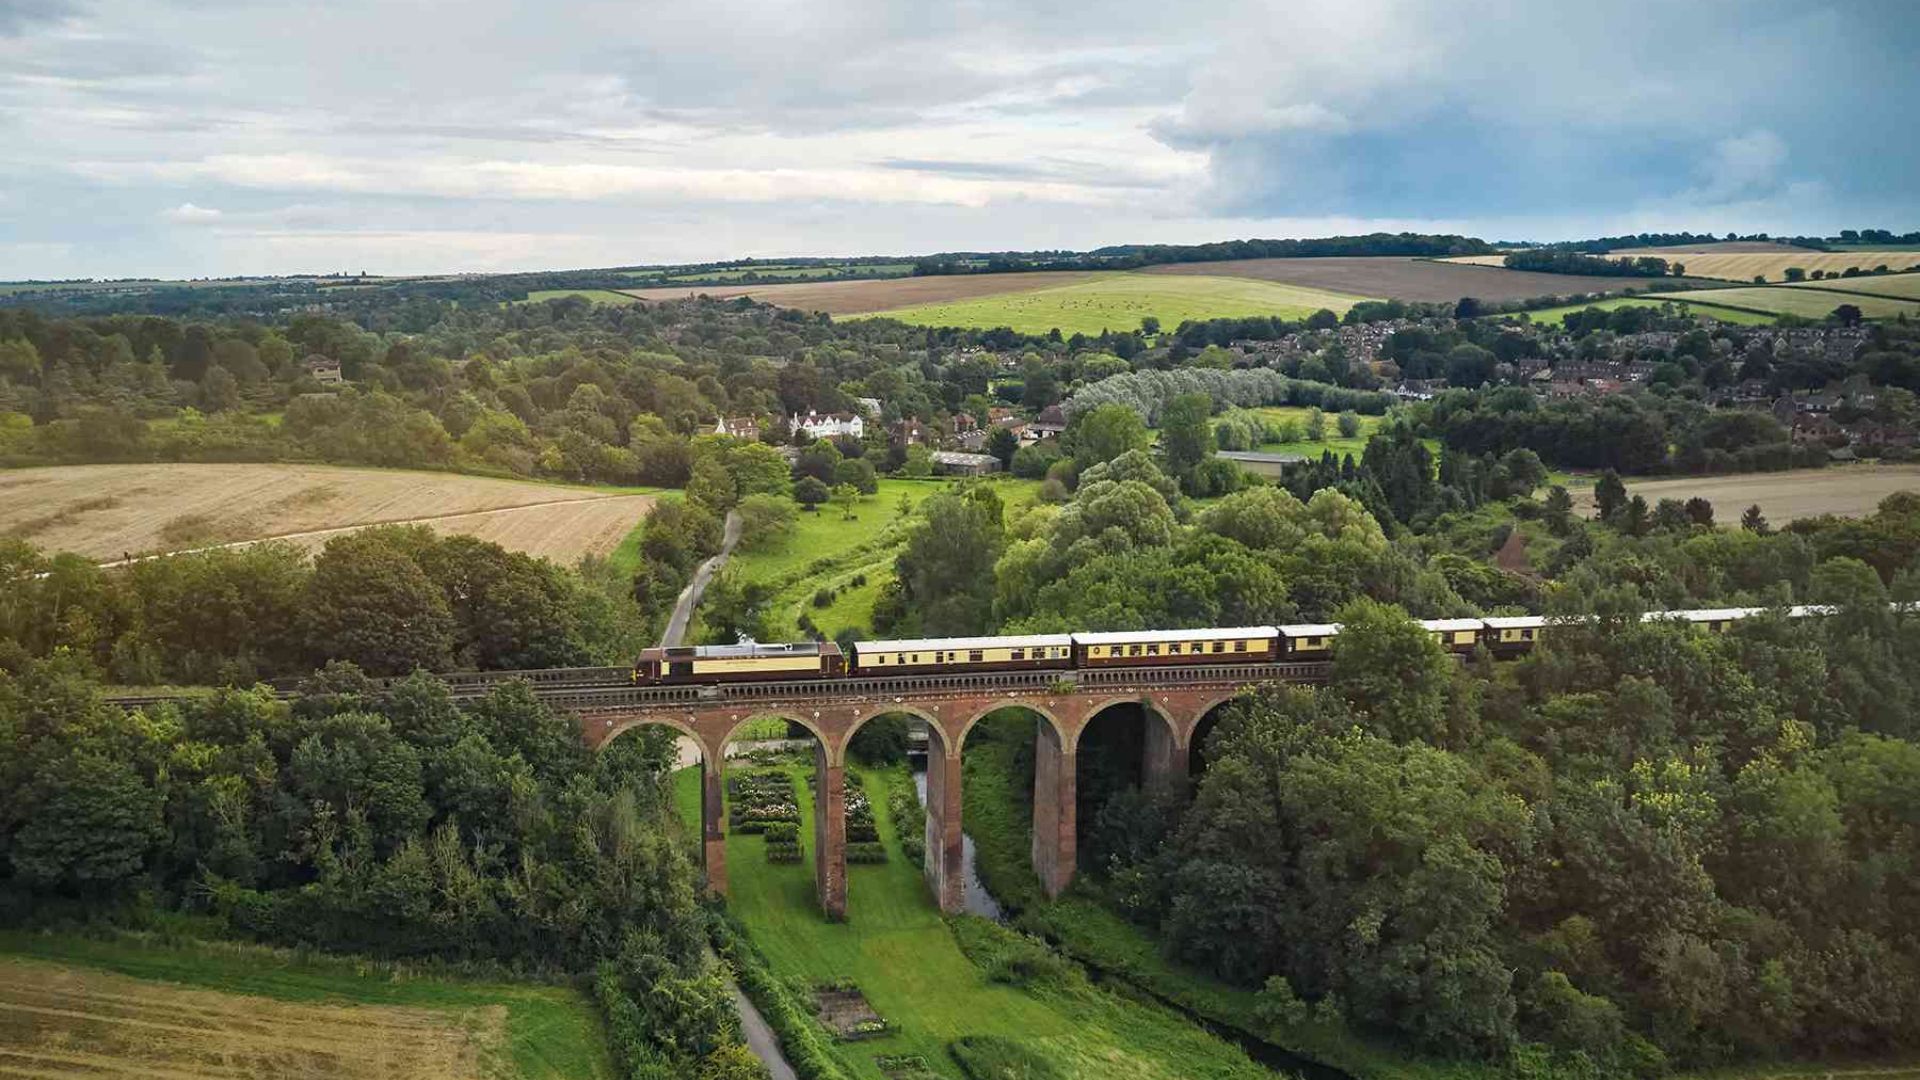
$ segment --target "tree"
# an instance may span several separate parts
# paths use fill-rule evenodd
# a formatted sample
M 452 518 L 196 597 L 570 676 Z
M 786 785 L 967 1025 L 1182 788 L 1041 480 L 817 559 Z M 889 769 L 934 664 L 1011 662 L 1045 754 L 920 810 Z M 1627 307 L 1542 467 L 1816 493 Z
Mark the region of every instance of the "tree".
M 1063 436 L 1063 445 L 1082 470 L 1114 459 L 1132 450 L 1145 449 L 1152 442 L 1140 413 L 1125 405 L 1111 403 L 1097 406 L 1074 416 Z
M 1141 331 L 1144 335 L 1151 336 L 1159 334 L 1161 329 L 1161 321 L 1155 316 L 1144 316 L 1140 322 Z
M 413 557 L 412 552 L 432 543 L 434 535 L 423 528 L 377 527 L 330 539 L 315 560 L 303 613 L 306 640 L 311 643 L 315 665 L 333 659 L 346 660 L 373 674 L 404 674 L 416 668 L 444 670 L 451 665 L 455 625 L 444 595 Z
M 1448 656 L 1436 638 L 1399 608 L 1361 599 L 1341 609 L 1337 616 L 1341 631 L 1336 639 L 1330 684 L 1381 735 L 1401 742 L 1420 740 L 1439 745 L 1447 739 L 1445 695 L 1451 672 Z
M 1209 396 L 1202 393 L 1177 395 L 1161 413 L 1161 447 L 1170 474 L 1191 486 L 1193 471 L 1212 453 L 1213 445 L 1209 428 L 1212 406 Z
M 24 879 L 40 886 L 96 893 L 117 891 L 143 869 L 148 855 L 165 834 L 162 821 L 163 796 L 129 762 L 104 755 L 93 747 L 78 747 L 46 767 L 32 780 L 31 809 L 13 841 L 9 858 Z
M 811 512 L 831 498 L 831 492 L 827 485 L 811 474 L 799 478 L 794 486 L 794 500 Z
M 861 495 L 872 495 L 878 492 L 878 478 L 873 464 L 864 458 L 850 458 L 844 460 L 835 468 L 834 479 L 835 486 L 850 485 Z
M 942 492 L 922 502 L 922 519 L 909 531 L 907 543 L 895 561 L 896 575 L 904 597 L 918 615 L 921 632 L 933 637 L 985 632 L 989 628 L 995 584 L 994 565 L 1005 543 L 1000 506 L 989 488 L 959 492 Z
M 1741 519 L 1741 526 L 1743 530 L 1761 535 L 1766 535 L 1773 531 L 1758 504 L 1752 504 L 1744 512 Z
M 859 490 L 851 484 L 842 483 L 835 486 L 831 491 L 833 503 L 841 509 L 843 520 L 854 520 L 856 516 L 855 512 L 860 496 Z
M 1550 530 L 1557 536 L 1565 536 L 1573 526 L 1573 504 L 1570 495 L 1564 486 L 1556 484 L 1550 487 L 1547 496 L 1543 502 L 1543 516 Z
M 1708 528 L 1712 528 L 1714 524 L 1714 509 L 1710 501 L 1702 497 L 1697 496 L 1687 499 L 1684 505 L 1685 512 L 1691 524 Z
M 1003 468 L 1010 467 L 1012 460 L 1021 447 L 1018 435 L 1007 426 L 995 424 L 990 428 L 986 444 L 986 451 L 1001 462 Z
M 1319 408 L 1315 407 L 1309 409 L 1305 425 L 1306 438 L 1310 441 L 1317 442 L 1325 441 L 1327 434 L 1325 415 Z
M 735 509 L 741 520 L 740 546 L 748 551 L 775 547 L 790 534 L 796 519 L 794 504 L 790 499 L 768 494 L 754 494 L 742 499 Z
M 1357 415 L 1349 411 L 1342 411 L 1337 418 L 1337 428 L 1341 437 L 1350 439 L 1358 436 L 1360 429 L 1360 421 Z
M 830 440 L 820 439 L 802 450 L 793 468 L 793 477 L 797 481 L 808 476 L 824 484 L 833 482 L 835 470 L 842 461 L 842 455 Z
M 1862 309 L 1858 305 L 1851 303 L 1844 303 L 1837 306 L 1828 316 L 1828 320 L 1848 327 L 1858 326 L 1863 318 Z
M 1605 469 L 1595 483 L 1594 492 L 1596 507 L 1600 521 L 1610 521 L 1626 505 L 1627 499 L 1626 488 L 1618 473 L 1611 469 Z
M 695 462 L 685 490 L 688 499 L 700 503 L 714 513 L 723 514 L 733 507 L 737 499 L 737 489 L 733 475 L 716 455 L 706 455 Z
M 1643 496 L 1633 495 L 1615 520 L 1616 527 L 1623 533 L 1630 536 L 1645 536 L 1650 530 L 1653 523 L 1649 505 Z
M 925 446 L 915 445 L 907 449 L 905 462 L 899 471 L 901 475 L 908 478 L 927 478 L 933 475 L 933 465 L 931 453 Z

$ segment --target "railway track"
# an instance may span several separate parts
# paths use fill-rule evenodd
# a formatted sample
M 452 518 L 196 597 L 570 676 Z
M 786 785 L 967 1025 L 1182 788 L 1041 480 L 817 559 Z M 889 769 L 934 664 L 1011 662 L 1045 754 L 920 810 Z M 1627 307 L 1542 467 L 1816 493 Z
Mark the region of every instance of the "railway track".
M 801 700 L 828 701 L 991 692 L 1027 694 L 1052 690 L 1071 693 L 1089 689 L 1217 685 L 1228 686 L 1267 681 L 1325 682 L 1330 665 L 1326 662 L 1172 666 L 1161 668 L 1128 667 L 1084 670 L 1043 670 L 844 678 L 703 685 L 634 686 L 628 667 L 555 668 L 437 674 L 456 698 L 478 697 L 506 683 L 525 682 L 543 700 L 568 709 L 615 709 L 737 702 L 743 705 Z M 165 693 L 103 695 L 103 699 L 129 709 L 208 693 L 198 688 Z M 284 680 L 268 684 L 282 700 L 298 696 L 297 681 Z M 381 689 L 399 684 L 403 678 L 391 677 L 372 680 Z

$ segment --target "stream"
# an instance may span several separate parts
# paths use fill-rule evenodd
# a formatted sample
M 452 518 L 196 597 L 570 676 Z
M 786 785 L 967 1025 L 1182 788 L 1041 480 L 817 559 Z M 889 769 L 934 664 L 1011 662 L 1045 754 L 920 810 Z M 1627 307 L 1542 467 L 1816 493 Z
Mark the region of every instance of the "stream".
M 962 831 L 964 876 L 963 883 L 963 908 L 966 913 L 990 919 L 996 922 L 1005 922 L 1005 917 L 1001 908 L 981 882 L 976 869 L 975 849 L 973 839 Z M 923 767 L 918 767 L 912 772 L 917 796 L 924 807 L 926 796 L 926 775 Z

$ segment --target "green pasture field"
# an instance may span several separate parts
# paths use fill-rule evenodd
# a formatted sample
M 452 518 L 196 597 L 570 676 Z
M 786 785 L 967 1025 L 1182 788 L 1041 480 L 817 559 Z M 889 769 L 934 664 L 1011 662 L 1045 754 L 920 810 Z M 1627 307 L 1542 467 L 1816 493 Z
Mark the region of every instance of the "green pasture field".
M 688 272 L 669 276 L 666 280 L 674 282 L 688 281 L 739 280 L 751 273 L 759 279 L 813 280 L 847 276 L 870 277 L 905 276 L 912 270 L 912 263 L 893 263 L 887 264 L 813 266 L 742 267 L 703 272 Z
M 133 978 L 287 1002 L 423 1007 L 465 1011 L 504 1006 L 506 1055 L 514 1077 L 595 1080 L 614 1076 L 599 1015 L 585 996 L 571 987 L 429 974 L 400 965 L 342 957 L 327 957 L 214 940 L 195 940 L 191 934 L 200 928 L 189 925 L 187 934 L 170 933 L 165 939 L 127 933 L 107 937 L 0 931 L 0 956 L 26 958 L 73 968 L 101 970 Z M 4 1050 L 6 1025 L 0 1025 L 0 1050 Z
M 1366 298 L 1260 280 L 1213 275 L 1176 275 L 1117 272 L 1100 274 L 1075 284 L 876 312 L 858 317 L 883 317 L 916 324 L 990 329 L 1005 326 L 1027 334 L 1044 334 L 1057 327 L 1063 334 L 1135 330 L 1145 316 L 1155 317 L 1169 330 L 1188 320 L 1256 316 L 1303 318 L 1322 308 L 1343 314 L 1354 303 Z
M 1665 293 L 1655 297 L 1623 297 L 1525 312 L 1536 323 L 1563 323 L 1566 316 L 1592 308 L 1610 311 L 1625 307 L 1657 307 L 1680 296 L 1692 297 L 1694 293 Z M 1739 325 L 1771 325 L 1774 320 L 1773 316 L 1755 312 L 1717 306 L 1688 300 L 1685 305 L 1695 309 L 1693 314 L 1708 316 L 1727 323 Z
M 1332 451 L 1336 457 L 1353 454 L 1357 459 L 1364 450 L 1367 441 L 1384 420 L 1384 416 L 1358 415 L 1360 429 L 1357 436 L 1350 438 L 1339 436 L 1337 423 L 1338 413 L 1324 412 L 1328 438 L 1317 442 L 1305 438 L 1289 442 L 1268 442 L 1254 448 L 1260 452 L 1288 454 L 1317 458 L 1325 451 Z M 1298 425 L 1304 435 L 1310 408 L 1295 406 L 1274 406 L 1249 409 L 1271 425 L 1291 421 Z
M 625 305 L 639 302 L 637 298 L 613 290 L 595 289 L 548 289 L 550 290 L 530 290 L 526 301 L 532 303 L 573 296 L 584 297 L 599 304 Z
M 726 841 L 730 910 L 743 924 L 777 976 L 801 983 L 851 980 L 893 1029 L 884 1037 L 834 1047 L 861 1080 L 885 1080 L 876 1056 L 920 1055 L 943 1077 L 959 1075 L 945 1048 L 954 1038 L 994 1034 L 1016 1040 L 1053 1063 L 1063 1080 L 1102 1080 L 1118 1076 L 1148 1080 L 1202 1080 L 1273 1077 L 1238 1050 L 1168 1010 L 1127 1000 L 1085 985 L 1020 988 L 995 982 L 962 951 L 957 933 L 974 937 L 997 932 L 961 920 L 950 926 L 934 906 L 920 866 L 903 857 L 886 802 L 891 785 L 912 783 L 903 769 L 848 768 L 863 779 L 889 859 L 888 863 L 848 866 L 848 920 L 829 923 L 820 912 L 813 882 L 810 767 L 792 766 L 802 823 L 799 836 L 806 854 L 799 864 L 770 864 L 758 835 L 730 835 Z M 676 775 L 676 803 L 693 828 L 698 828 L 699 770 L 686 768 Z
M 1787 288 L 1842 294 L 1860 294 L 1897 299 L 1920 301 L 1920 272 L 1903 274 L 1863 276 L 1851 278 L 1827 279 L 1790 284 Z
M 878 494 L 861 499 L 854 521 L 845 521 L 840 510 L 829 503 L 814 513 L 801 512 L 794 530 L 784 541 L 762 551 L 738 551 L 728 565 L 746 581 L 770 583 L 777 590 L 767 609 L 770 635 L 775 640 L 799 640 L 798 617 L 806 613 L 829 639 L 847 626 L 871 630 L 873 607 L 885 582 L 892 577 L 892 563 L 914 518 L 899 515 L 899 502 L 904 494 L 912 507 L 951 485 L 951 480 L 908 480 L 880 479 Z M 1032 503 L 1041 485 L 1036 481 L 1001 478 L 991 481 L 1009 512 Z M 821 587 L 836 589 L 835 601 L 827 608 L 815 608 L 811 600 Z M 853 578 L 864 573 L 867 579 L 865 586 L 850 586 Z

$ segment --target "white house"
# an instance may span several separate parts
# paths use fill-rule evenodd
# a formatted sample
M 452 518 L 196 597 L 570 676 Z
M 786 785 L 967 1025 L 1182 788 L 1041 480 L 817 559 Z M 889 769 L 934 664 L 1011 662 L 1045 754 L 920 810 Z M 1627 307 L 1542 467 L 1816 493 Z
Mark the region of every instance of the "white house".
M 789 419 L 789 434 L 803 432 L 815 439 L 843 436 L 863 438 L 866 420 L 857 414 L 845 413 L 821 414 L 811 410 L 803 416 L 795 414 Z

